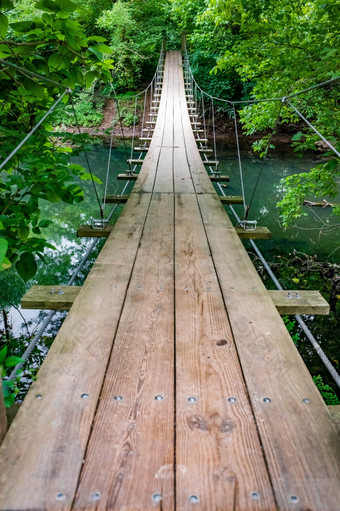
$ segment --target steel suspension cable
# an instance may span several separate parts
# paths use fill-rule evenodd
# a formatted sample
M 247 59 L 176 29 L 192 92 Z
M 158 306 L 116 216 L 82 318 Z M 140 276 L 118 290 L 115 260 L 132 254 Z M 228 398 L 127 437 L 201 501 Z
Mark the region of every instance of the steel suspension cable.
M 108 158 L 107 169 L 106 176 L 104 193 L 103 200 L 103 209 L 105 210 L 108 186 L 109 175 L 111 162 L 111 156 L 113 143 L 114 131 L 115 124 L 114 124 L 116 113 L 116 100 L 114 103 L 114 108 L 112 118 L 112 127 L 110 137 L 109 155 Z
M 241 186 L 243 200 L 244 210 L 244 219 L 246 219 L 247 215 L 248 207 L 246 203 L 244 184 L 243 173 L 241 158 L 238 133 L 237 119 L 237 115 L 235 105 L 233 105 L 234 120 L 235 126 L 235 132 L 237 151 L 239 167 Z
M 288 103 L 288 104 L 299 116 L 316 134 L 329 146 L 338 157 L 340 157 L 340 154 L 334 146 L 316 129 L 299 111 L 291 102 L 286 99 L 288 98 L 283 98 L 282 102 L 284 103 Z
M 94 176 L 92 170 L 87 152 L 83 139 L 83 135 L 81 131 L 80 126 L 78 122 L 77 116 L 73 100 L 71 94 L 70 96 L 70 101 L 72 108 L 79 136 L 80 136 L 81 143 L 83 150 L 87 166 L 90 173 L 91 180 L 95 194 L 99 207 L 101 218 L 104 219 L 104 213 L 102 204 L 100 200 L 97 188 L 94 180 Z
M 5 160 L 1 163 L 0 168 L 0 172 L 5 166 L 27 141 L 31 136 L 41 125 L 44 121 L 51 113 L 61 101 L 65 95 L 70 93 L 71 91 L 70 89 L 66 89 L 61 95 L 58 99 L 45 114 L 35 126 L 24 138 L 15 148 Z

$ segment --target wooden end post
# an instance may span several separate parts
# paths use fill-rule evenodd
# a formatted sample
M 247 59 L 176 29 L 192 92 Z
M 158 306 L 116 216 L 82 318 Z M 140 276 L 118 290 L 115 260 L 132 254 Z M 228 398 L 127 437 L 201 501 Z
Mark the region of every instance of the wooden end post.
M 0 389 L 0 444 L 1 444 L 6 434 L 7 430 L 7 421 L 6 410 L 3 396 L 2 391 L 2 389 Z

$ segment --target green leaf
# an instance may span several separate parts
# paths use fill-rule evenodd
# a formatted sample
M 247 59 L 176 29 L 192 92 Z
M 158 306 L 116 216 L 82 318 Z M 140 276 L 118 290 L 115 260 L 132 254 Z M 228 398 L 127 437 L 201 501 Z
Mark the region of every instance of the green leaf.
M 91 178 L 91 174 L 89 173 L 84 173 L 81 175 L 81 179 L 84 180 L 90 180 Z M 94 182 L 100 184 L 102 184 L 102 182 L 99 178 L 94 175 L 92 177 Z
M 92 41 L 97 42 L 106 42 L 107 39 L 103 37 L 99 36 L 91 36 L 87 38 L 87 39 L 88 42 Z
M 91 85 L 96 78 L 97 78 L 98 74 L 96 71 L 90 71 L 86 73 L 85 82 L 86 80 L 86 88 L 90 88 Z
M 49 12 L 58 12 L 61 10 L 60 6 L 58 6 L 56 2 L 52 0 L 41 0 L 35 4 L 35 8 L 38 9 Z
M 60 10 L 68 12 L 73 12 L 77 9 L 77 5 L 73 2 L 70 0 L 55 0 L 55 2 L 60 9 Z
M 5 364 L 6 367 L 14 367 L 18 364 L 24 361 L 23 359 L 17 356 L 11 356 L 6 359 Z
M 35 274 L 37 270 L 37 265 L 33 255 L 29 252 L 25 252 L 21 254 L 20 258 L 16 263 L 16 268 L 19 274 L 25 282 L 26 282 L 32 278 Z
M 0 238 L 0 266 L 5 258 L 8 246 L 8 242 L 6 239 L 2 238 Z
M 98 51 L 102 53 L 112 53 L 112 49 L 107 45 L 101 44 L 103 45 L 98 45 L 94 48 Z
M 25 33 L 35 29 L 36 27 L 37 29 L 37 23 L 31 20 L 29 21 L 23 21 L 11 23 L 10 26 L 15 32 L 20 33 Z
M 5 37 L 7 32 L 8 26 L 8 18 L 2 13 L 0 13 L 0 37 L 6 38 Z
M 5 358 L 6 360 L 7 353 L 7 349 L 8 349 L 6 345 L 5 347 L 0 350 L 0 365 L 3 365 Z
M 14 9 L 14 5 L 12 1 L 10 0 L 0 0 L 0 9 L 3 10 L 7 10 Z
M 43 220 L 39 223 L 39 228 L 47 228 L 50 224 L 51 226 L 52 221 L 50 220 L 45 219 Z
M 103 58 L 103 54 L 94 47 L 89 47 L 88 50 L 92 52 L 98 59 L 98 60 L 102 60 Z

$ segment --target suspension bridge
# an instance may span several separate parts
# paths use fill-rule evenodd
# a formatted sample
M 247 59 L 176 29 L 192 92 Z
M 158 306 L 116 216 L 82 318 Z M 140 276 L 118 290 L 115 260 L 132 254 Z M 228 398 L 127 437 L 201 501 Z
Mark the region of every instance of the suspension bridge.
M 102 224 L 80 228 L 80 235 L 108 237 L 83 287 L 68 289 L 60 297 L 42 289 L 34 291 L 32 300 L 49 308 L 72 308 L 0 448 L 0 510 L 110 509 L 115 510 L 296 510 L 335 511 L 339 509 L 339 439 L 331 417 L 280 317 L 281 311 L 324 312 L 326 305 L 315 296 L 303 297 L 296 291 L 281 291 L 276 295 L 266 290 L 241 243 L 239 235 L 252 236 L 250 229 L 235 230 L 211 181 L 222 180 L 207 149 L 205 135 L 196 117 L 190 80 L 183 77 L 181 52 L 169 51 L 160 65 L 145 135 L 139 138 L 142 157 L 130 159 L 129 165 L 142 165 L 139 174 L 130 169 L 121 179 L 137 179 L 133 189 L 114 228 Z M 209 177 L 206 168 L 214 168 Z

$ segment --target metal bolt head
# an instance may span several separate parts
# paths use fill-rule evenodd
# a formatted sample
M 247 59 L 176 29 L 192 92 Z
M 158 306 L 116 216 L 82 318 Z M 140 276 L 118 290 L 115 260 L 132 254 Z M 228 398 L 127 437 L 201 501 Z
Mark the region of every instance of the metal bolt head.
M 237 401 L 238 400 L 234 397 L 229 397 L 228 400 L 229 402 L 233 403 Z
M 193 396 L 189 396 L 191 397 L 188 397 L 188 402 L 191 402 L 192 403 L 197 401 L 197 398 Z
M 81 398 L 84 399 L 88 398 L 90 396 L 86 393 L 82 393 L 84 394 L 81 394 Z
M 260 498 L 260 494 L 259 493 L 254 491 L 254 493 L 253 491 L 250 495 L 253 500 L 258 500 Z
M 160 401 L 164 399 L 162 395 L 156 395 L 155 398 L 155 400 Z
M 42 399 L 43 395 L 42 397 L 42 394 L 36 394 L 35 398 L 36 396 L 36 400 L 37 398 L 38 400 Z
M 296 496 L 291 496 L 290 499 L 291 502 L 295 503 L 299 502 L 299 498 Z
M 91 495 L 91 499 L 92 501 L 96 501 L 100 499 L 100 493 L 98 492 L 96 492 Z
M 156 493 L 152 495 L 152 500 L 155 502 L 160 502 L 162 499 L 162 495 L 160 493 Z
M 312 403 L 311 402 L 311 399 L 307 398 L 304 398 L 302 399 L 303 403 L 308 404 Z
M 189 498 L 189 502 L 192 503 L 198 503 L 199 501 L 199 499 L 197 495 L 190 495 Z
M 114 399 L 117 401 L 122 401 L 123 399 L 123 397 L 119 395 L 115 395 L 117 396 L 114 396 Z
M 63 493 L 58 493 L 56 496 L 56 500 L 61 500 L 65 499 L 65 494 Z
M 266 403 L 271 403 L 271 399 L 267 397 L 263 399 L 263 402 Z

